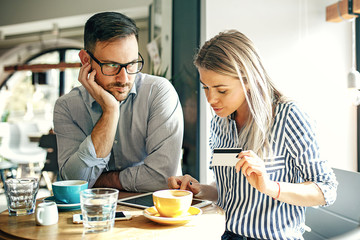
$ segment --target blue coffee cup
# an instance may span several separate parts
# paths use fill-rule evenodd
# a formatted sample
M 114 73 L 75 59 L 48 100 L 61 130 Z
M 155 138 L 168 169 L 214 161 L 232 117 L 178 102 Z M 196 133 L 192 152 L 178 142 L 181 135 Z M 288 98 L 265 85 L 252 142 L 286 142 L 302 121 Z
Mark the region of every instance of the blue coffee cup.
M 52 190 L 56 201 L 67 204 L 75 204 L 80 203 L 80 192 L 83 190 L 88 188 L 88 182 L 83 180 L 66 180 L 64 181 L 59 181 L 52 183 Z

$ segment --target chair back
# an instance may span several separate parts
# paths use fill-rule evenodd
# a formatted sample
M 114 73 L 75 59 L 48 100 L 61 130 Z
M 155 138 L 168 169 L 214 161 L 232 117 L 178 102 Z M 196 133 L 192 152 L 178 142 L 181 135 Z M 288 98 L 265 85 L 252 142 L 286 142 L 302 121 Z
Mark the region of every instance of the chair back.
M 19 122 L 17 123 L 2 123 L 0 129 L 2 137 L 2 142 L 0 148 L 0 155 L 4 158 L 16 164 L 26 164 L 38 162 L 44 162 L 46 158 L 46 150 L 39 147 L 37 142 L 30 142 L 29 136 L 30 134 L 39 133 L 36 131 L 38 129 L 36 123 Z
M 0 144 L 0 149 L 15 149 L 19 148 L 20 142 L 20 131 L 17 125 L 16 125 L 12 123 L 4 122 L 0 122 L 0 139 L 1 137 Z M 1 151 L 0 153 L 1 155 Z
M 304 239 L 309 240 L 332 239 L 336 237 L 336 239 L 359 239 L 359 237 L 353 237 L 345 238 L 346 235 L 355 230 L 359 231 L 360 219 L 360 193 L 359 189 L 360 183 L 360 173 L 333 168 L 336 177 L 339 184 L 337 190 L 337 199 L 333 205 L 325 207 L 309 207 L 306 211 L 306 225 L 311 228 L 311 232 L 307 232 L 303 235 Z
M 38 143 L 30 141 L 29 137 L 31 134 L 35 134 L 39 132 L 39 130 L 38 125 L 34 122 L 17 122 L 16 125 L 18 129 L 19 133 L 19 139 L 17 139 L 19 142 L 19 146 L 22 151 L 26 151 L 30 149 L 31 150 L 38 149 Z M 14 131 L 16 131 L 15 128 Z

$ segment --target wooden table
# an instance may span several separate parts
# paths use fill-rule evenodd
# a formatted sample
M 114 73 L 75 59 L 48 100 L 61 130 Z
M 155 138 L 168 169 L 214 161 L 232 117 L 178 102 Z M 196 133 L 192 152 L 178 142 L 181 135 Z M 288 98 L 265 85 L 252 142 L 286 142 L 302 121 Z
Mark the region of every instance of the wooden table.
M 23 216 L 9 216 L 8 211 L 0 212 L 0 239 L 44 239 L 48 240 L 59 239 L 69 239 L 73 240 L 80 239 L 134 239 L 144 239 L 148 240 L 155 239 L 164 239 L 168 240 L 177 239 L 187 240 L 196 239 L 220 239 L 224 231 L 225 223 L 225 219 L 223 210 L 214 204 L 202 208 L 203 214 L 195 218 L 191 221 L 184 225 L 162 225 L 154 222 L 143 216 L 142 209 L 120 205 L 116 206 L 118 211 L 129 211 L 133 216 L 131 220 L 125 221 L 116 221 L 112 231 L 103 233 L 84 233 L 82 224 L 75 224 L 71 221 L 74 213 L 81 213 L 81 210 L 63 212 L 59 212 L 59 220 L 57 224 L 48 226 L 36 226 L 34 214 Z M 133 193 L 120 192 L 119 198 L 124 198 L 135 194 Z M 43 201 L 39 199 L 37 203 Z

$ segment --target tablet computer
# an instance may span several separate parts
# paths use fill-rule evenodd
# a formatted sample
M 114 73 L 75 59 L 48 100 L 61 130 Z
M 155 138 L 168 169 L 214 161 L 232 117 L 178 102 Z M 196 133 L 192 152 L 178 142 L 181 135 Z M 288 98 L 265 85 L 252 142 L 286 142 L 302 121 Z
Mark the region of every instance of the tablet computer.
M 213 152 L 213 156 L 210 167 L 211 166 L 235 166 L 239 159 L 235 157 L 243 150 L 240 148 L 215 148 Z
M 124 205 L 145 209 L 154 206 L 152 195 L 153 192 L 147 192 L 149 193 L 145 193 L 130 197 L 121 199 L 118 200 L 118 203 Z M 193 197 L 192 206 L 200 208 L 211 204 L 212 202 L 207 200 L 203 200 L 194 198 Z

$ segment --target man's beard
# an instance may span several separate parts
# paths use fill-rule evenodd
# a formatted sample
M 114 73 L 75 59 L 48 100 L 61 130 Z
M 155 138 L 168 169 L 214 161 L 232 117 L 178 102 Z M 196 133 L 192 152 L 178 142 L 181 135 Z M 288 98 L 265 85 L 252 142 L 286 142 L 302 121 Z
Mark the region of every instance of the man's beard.
M 127 83 L 123 84 L 116 82 L 117 83 L 112 83 L 108 85 L 107 86 L 107 91 L 115 97 L 118 101 L 122 101 L 126 99 L 130 92 L 131 84 L 132 83 Z M 113 89 L 116 88 L 123 88 L 123 90 L 121 91 Z
M 114 87 L 119 87 L 123 88 L 127 87 L 129 90 L 131 86 L 130 83 L 120 84 L 122 83 L 116 82 L 114 83 L 112 83 L 106 86 L 108 87 L 106 88 L 110 89 Z
M 111 83 L 107 85 L 100 85 L 98 80 L 95 77 L 95 82 L 100 86 L 106 91 L 112 95 L 119 101 L 121 101 L 125 99 L 128 95 L 132 86 L 132 82 L 128 82 L 124 84 L 117 82 Z M 122 92 L 117 91 L 119 90 L 114 90 L 113 88 L 124 88 L 124 91 Z M 121 99 L 118 99 L 119 96 L 117 96 L 118 94 L 122 95 Z M 123 95 L 126 94 L 126 96 Z

